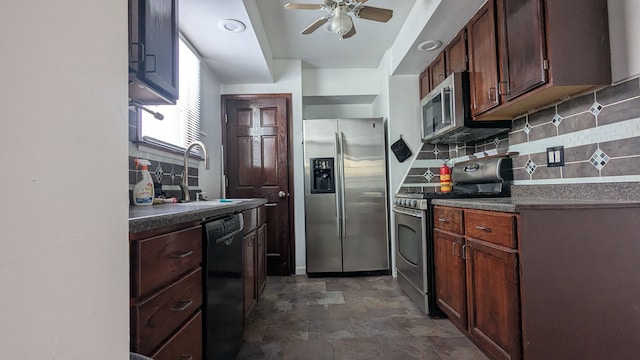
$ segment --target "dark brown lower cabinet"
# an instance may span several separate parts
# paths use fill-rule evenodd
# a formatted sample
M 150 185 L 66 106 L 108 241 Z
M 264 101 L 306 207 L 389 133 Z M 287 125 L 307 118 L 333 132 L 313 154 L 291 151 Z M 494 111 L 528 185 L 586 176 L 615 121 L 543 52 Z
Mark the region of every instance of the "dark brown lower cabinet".
M 244 224 L 243 252 L 244 300 L 244 314 L 245 318 L 249 315 L 257 302 L 266 283 L 266 245 L 267 237 L 266 210 L 264 206 L 248 210 L 243 212 Z
M 452 322 L 459 328 L 463 330 L 467 329 L 467 306 L 466 283 L 466 272 L 465 261 L 461 255 L 461 250 L 465 239 L 460 235 L 455 235 L 435 228 L 434 235 L 435 273 L 437 286 L 436 295 L 437 303 L 440 309 L 444 311 Z
M 520 303 L 518 277 L 518 267 L 517 250 L 502 247 L 468 237 L 465 246 L 467 278 L 468 324 L 468 331 L 473 340 L 484 350 L 490 353 L 494 359 L 521 359 Z
M 437 304 L 448 316 L 451 322 L 467 335 L 482 351 L 492 359 L 522 359 L 522 341 L 520 311 L 520 295 L 517 233 L 516 228 L 517 216 L 513 214 L 435 206 L 434 211 L 434 248 Z
M 160 348 L 151 356 L 155 360 L 173 360 L 177 359 L 194 360 L 201 360 L 203 347 L 202 340 L 202 313 L 200 310 Z

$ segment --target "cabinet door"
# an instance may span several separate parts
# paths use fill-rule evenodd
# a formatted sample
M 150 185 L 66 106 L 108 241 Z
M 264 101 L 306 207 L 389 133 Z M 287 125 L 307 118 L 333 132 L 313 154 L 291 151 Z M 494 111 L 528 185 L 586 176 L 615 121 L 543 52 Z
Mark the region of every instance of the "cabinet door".
M 522 348 L 521 343 L 520 310 L 519 288 L 516 250 L 494 246 L 471 238 L 467 238 L 465 248 L 467 260 L 467 274 L 468 316 L 469 333 L 484 350 L 492 354 L 494 359 L 521 359 Z
M 258 229 L 257 236 L 257 240 L 256 273 L 256 280 L 257 284 L 256 289 L 256 298 L 260 298 L 259 297 L 266 284 L 266 252 L 267 230 L 267 224 L 265 223 Z
M 445 70 L 445 53 L 441 52 L 438 56 L 431 64 L 429 67 L 430 85 L 430 89 L 433 89 L 439 84 L 446 78 Z
M 420 93 L 420 99 L 423 99 L 430 91 L 430 78 L 428 74 L 428 69 L 425 69 L 420 75 L 419 79 Z
M 466 277 L 465 272 L 465 262 L 462 256 L 461 251 L 464 240 L 462 236 L 457 236 L 435 229 L 434 231 L 435 283 L 437 305 L 448 315 L 450 320 L 460 328 L 467 329 Z
M 130 0 L 130 69 L 136 71 L 135 77 L 148 85 L 174 104 L 178 96 L 178 0 Z M 152 99 L 144 99 L 147 104 L 154 104 Z M 157 99 L 157 104 L 165 103 L 162 99 Z
M 547 72 L 544 65 L 544 61 L 546 57 L 542 0 L 498 0 L 497 5 L 500 46 L 501 72 L 500 93 L 503 97 L 503 101 L 508 101 L 534 88 L 547 82 Z
M 256 233 L 255 231 L 246 235 L 243 239 L 244 276 L 243 278 L 244 282 L 244 316 L 247 317 L 254 306 L 256 297 L 255 288 L 255 253 Z
M 446 56 L 445 55 L 446 65 L 446 77 L 455 72 L 463 72 L 468 70 L 467 57 L 467 52 L 466 33 L 464 28 L 449 44 L 445 50 Z
M 498 88 L 498 71 L 494 0 L 489 0 L 470 21 L 467 28 L 468 42 L 471 101 L 471 111 L 474 116 L 482 113 L 498 105 L 499 105 Z

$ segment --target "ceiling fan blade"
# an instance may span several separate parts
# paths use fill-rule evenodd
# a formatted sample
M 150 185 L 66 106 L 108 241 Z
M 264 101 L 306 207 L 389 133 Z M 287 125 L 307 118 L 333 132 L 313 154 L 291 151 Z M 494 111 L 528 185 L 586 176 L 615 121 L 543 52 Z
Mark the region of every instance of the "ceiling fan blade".
M 328 17 L 326 16 L 321 18 L 320 18 L 313 23 L 311 24 L 301 31 L 301 34 L 306 35 L 310 34 L 319 28 L 323 25 L 328 22 Z
M 323 4 L 310 4 L 292 3 L 288 3 L 284 5 L 285 9 L 294 10 L 321 10 L 325 7 L 324 6 Z
M 346 39 L 351 37 L 356 34 L 355 24 L 348 33 L 342 36 L 342 39 Z
M 374 7 L 368 6 L 364 6 L 360 8 L 356 15 L 357 17 L 369 20 L 377 21 L 382 22 L 386 22 L 392 18 L 393 14 L 393 10 Z
M 356 2 L 363 3 L 367 2 L 369 0 L 355 0 Z

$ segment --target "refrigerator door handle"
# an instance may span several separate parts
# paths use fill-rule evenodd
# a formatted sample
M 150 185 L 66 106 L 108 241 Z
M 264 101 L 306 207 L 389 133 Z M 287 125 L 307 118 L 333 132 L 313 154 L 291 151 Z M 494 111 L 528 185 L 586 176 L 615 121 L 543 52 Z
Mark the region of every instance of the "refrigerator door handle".
M 336 192 L 336 223 L 337 235 L 339 239 L 342 239 L 342 220 L 341 205 L 342 201 L 341 196 L 341 182 L 340 180 L 342 176 L 341 171 L 340 161 L 341 157 L 340 155 L 341 151 L 340 146 L 340 142 L 338 132 L 335 132 L 334 146 L 336 163 L 335 166 L 335 174 L 336 182 L 335 180 Z
M 342 240 L 344 241 L 346 237 L 346 214 L 345 201 L 346 203 L 345 196 L 345 185 L 344 180 L 345 182 L 344 165 L 344 133 L 340 132 L 340 169 L 341 175 L 339 179 L 340 185 L 341 220 L 342 224 L 341 229 L 342 227 Z

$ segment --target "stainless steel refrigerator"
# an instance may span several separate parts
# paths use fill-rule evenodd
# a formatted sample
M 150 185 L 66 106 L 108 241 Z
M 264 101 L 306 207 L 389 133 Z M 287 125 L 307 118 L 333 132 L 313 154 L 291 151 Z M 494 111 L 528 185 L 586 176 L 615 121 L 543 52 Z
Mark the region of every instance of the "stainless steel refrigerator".
M 306 263 L 307 274 L 362 272 L 389 273 L 390 267 L 387 202 L 386 152 L 384 124 L 381 118 L 342 118 L 338 119 L 311 119 L 303 121 L 304 141 L 305 187 Z

